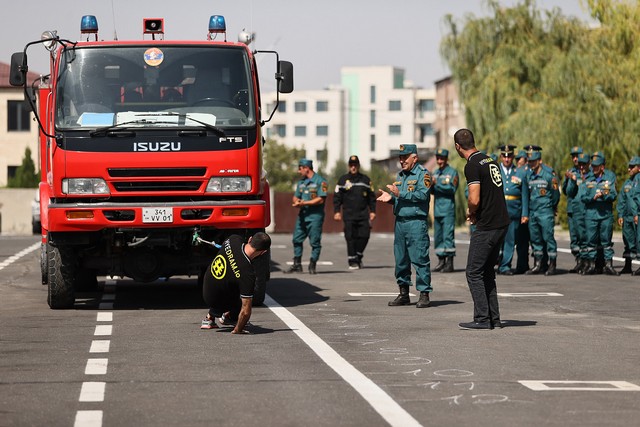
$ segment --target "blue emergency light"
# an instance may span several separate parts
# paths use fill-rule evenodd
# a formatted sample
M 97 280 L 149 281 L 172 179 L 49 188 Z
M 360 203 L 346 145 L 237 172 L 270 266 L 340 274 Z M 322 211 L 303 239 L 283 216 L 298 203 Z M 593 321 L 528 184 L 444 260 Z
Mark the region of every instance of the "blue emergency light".
M 209 33 L 222 33 L 226 32 L 226 25 L 224 16 L 218 15 L 214 15 L 210 17 L 209 26 Z
M 81 33 L 97 33 L 98 31 L 98 25 L 96 17 L 93 15 L 86 15 L 82 17 L 81 22 Z

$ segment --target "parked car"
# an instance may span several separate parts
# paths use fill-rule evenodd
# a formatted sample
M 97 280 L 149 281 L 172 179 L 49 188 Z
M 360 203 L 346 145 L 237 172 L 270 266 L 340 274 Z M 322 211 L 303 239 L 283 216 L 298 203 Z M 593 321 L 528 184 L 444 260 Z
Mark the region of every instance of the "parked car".
M 36 190 L 35 197 L 31 202 L 32 218 L 32 230 L 33 234 L 41 234 L 41 230 L 40 207 L 40 197 L 39 190 Z

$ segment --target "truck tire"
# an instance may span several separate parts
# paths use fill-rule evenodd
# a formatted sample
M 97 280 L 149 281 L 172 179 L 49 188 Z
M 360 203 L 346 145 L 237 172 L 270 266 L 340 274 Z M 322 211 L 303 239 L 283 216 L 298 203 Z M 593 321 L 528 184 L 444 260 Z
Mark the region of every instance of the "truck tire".
M 77 272 L 77 261 L 75 255 L 75 251 L 68 247 L 62 246 L 58 246 L 48 243 L 47 247 L 48 279 L 48 296 L 47 301 L 51 309 L 62 309 L 73 308 L 75 300 L 74 291 L 74 283 Z
M 270 277 L 270 250 L 268 252 L 254 261 L 254 266 L 256 277 L 252 306 L 262 306 L 265 300 L 267 283 Z
M 48 283 L 48 264 L 47 245 L 45 244 L 41 244 L 40 253 L 40 260 L 41 276 L 42 284 L 45 285 Z

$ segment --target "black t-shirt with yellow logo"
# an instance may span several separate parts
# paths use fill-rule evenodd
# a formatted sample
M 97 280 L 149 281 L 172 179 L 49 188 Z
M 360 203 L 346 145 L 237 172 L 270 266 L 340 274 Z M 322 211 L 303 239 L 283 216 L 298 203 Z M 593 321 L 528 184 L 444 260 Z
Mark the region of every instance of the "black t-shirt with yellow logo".
M 240 298 L 252 298 L 255 286 L 255 271 L 250 261 L 243 251 L 244 242 L 240 236 L 232 235 L 224 242 L 205 273 L 203 287 L 203 297 L 209 306 L 226 310 L 237 304 Z

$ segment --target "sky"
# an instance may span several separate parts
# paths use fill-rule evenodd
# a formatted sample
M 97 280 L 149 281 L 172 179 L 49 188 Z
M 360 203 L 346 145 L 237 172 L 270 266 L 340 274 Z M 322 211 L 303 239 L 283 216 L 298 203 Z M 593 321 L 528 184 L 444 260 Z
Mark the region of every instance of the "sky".
M 404 69 L 406 78 L 418 86 L 431 89 L 438 80 L 450 74 L 439 53 L 439 43 L 445 32 L 443 17 L 449 13 L 460 23 L 468 13 L 478 17 L 488 15 L 488 10 L 484 0 L 251 0 L 84 0 L 56 0 L 43 7 L 43 0 L 8 1 L 3 7 L 3 14 L 0 20 L 0 61 L 9 63 L 12 52 L 22 51 L 26 43 L 39 39 L 44 30 L 56 30 L 61 38 L 80 40 L 80 23 L 82 15 L 94 14 L 99 22 L 99 39 L 112 40 L 116 32 L 119 40 L 142 40 L 142 18 L 164 18 L 166 40 L 206 39 L 209 17 L 216 14 L 225 16 L 228 40 L 234 41 L 243 29 L 257 34 L 253 49 L 278 51 L 280 59 L 294 62 L 295 88 L 299 90 L 317 90 L 340 83 L 340 67 L 347 66 L 390 65 Z M 538 9 L 559 8 L 563 14 L 589 20 L 581 0 L 537 0 Z M 36 45 L 27 50 L 30 71 L 42 74 L 48 74 L 48 55 L 43 47 Z M 505 7 L 521 2 L 519 0 L 499 0 Z

